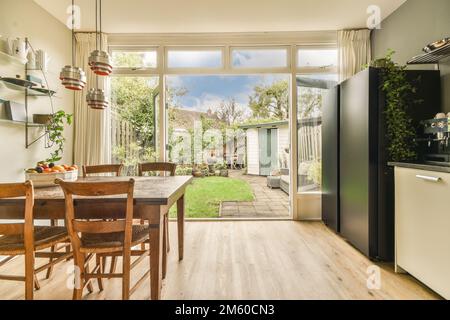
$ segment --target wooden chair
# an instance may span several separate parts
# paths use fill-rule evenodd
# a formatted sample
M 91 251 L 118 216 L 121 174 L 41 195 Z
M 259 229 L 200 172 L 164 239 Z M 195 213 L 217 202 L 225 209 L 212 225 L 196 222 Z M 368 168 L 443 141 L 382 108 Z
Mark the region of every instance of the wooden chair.
M 55 245 L 69 240 L 68 234 L 65 227 L 45 226 L 34 226 L 33 212 L 34 202 L 34 195 L 33 186 L 31 180 L 24 183 L 6 184 L 0 184 L 0 198 L 12 198 L 25 196 L 24 223 L 18 223 L 0 224 L 0 255 L 8 256 L 0 265 L 3 265 L 13 257 L 19 255 L 25 255 L 25 276 L 14 276 L 0 275 L 1 280 L 25 281 L 25 297 L 28 301 L 33 299 L 33 288 L 39 289 L 39 284 L 36 277 L 37 273 L 48 270 L 56 264 L 69 258 L 73 254 L 69 252 L 60 253 L 53 250 L 49 252 L 34 252 L 50 248 L 54 248 Z M 47 258 L 50 260 L 47 264 L 35 269 L 35 258 Z
M 172 163 L 162 162 L 156 162 L 152 163 L 138 163 L 138 172 L 139 176 L 143 176 L 147 172 L 153 172 L 157 173 L 168 172 L 171 176 L 175 176 L 176 168 L 176 164 Z M 163 235 L 164 239 L 163 246 L 164 246 L 163 251 L 166 252 L 170 251 L 169 232 L 169 212 L 164 216 L 164 224 Z M 166 268 L 164 266 L 163 271 L 163 275 L 165 278 L 165 272 Z M 164 264 L 166 263 L 166 259 L 164 259 Z M 143 224 L 143 221 L 140 222 Z
M 139 279 L 134 287 L 130 289 L 130 270 L 145 258 L 149 256 L 149 250 L 133 250 L 131 249 L 149 239 L 149 225 L 133 225 L 133 201 L 134 179 L 128 181 L 118 182 L 65 182 L 61 180 L 56 181 L 64 190 L 66 207 L 66 224 L 73 249 L 75 269 L 79 271 L 75 278 L 74 299 L 81 299 L 84 287 L 90 284 L 92 279 L 98 279 L 99 290 L 103 290 L 102 278 L 122 278 L 122 298 L 126 301 L 137 288 L 150 274 L 150 269 Z M 85 220 L 77 219 L 74 210 L 73 196 L 83 196 L 92 197 L 114 195 L 122 195 L 127 195 L 125 219 L 117 220 L 111 220 L 113 216 L 98 220 Z M 123 257 L 122 273 L 103 273 L 101 257 L 108 256 Z M 89 262 L 95 254 L 97 257 L 96 265 L 92 272 L 89 272 Z M 140 257 L 131 263 L 131 256 Z
M 115 174 L 115 176 L 120 176 L 123 168 L 123 164 L 106 164 L 104 165 L 89 165 L 91 166 L 84 165 L 82 166 L 83 176 L 85 179 L 88 175 L 92 174 L 111 173 Z M 113 256 L 111 258 L 110 273 L 114 273 L 115 271 L 116 266 L 117 262 L 117 257 Z M 104 270 L 106 267 L 106 259 L 103 259 L 103 263 L 102 264 Z
M 84 165 L 82 166 L 83 174 L 83 178 L 88 177 L 86 176 L 90 174 L 109 173 L 113 173 L 117 176 L 120 176 L 123 166 L 122 164 L 108 164 L 104 165 L 94 165 L 90 166 Z
M 139 163 L 138 166 L 138 172 L 139 176 L 143 176 L 145 172 L 169 172 L 171 176 L 175 176 L 176 168 L 176 164 L 172 163 L 162 162 L 156 162 L 152 163 Z

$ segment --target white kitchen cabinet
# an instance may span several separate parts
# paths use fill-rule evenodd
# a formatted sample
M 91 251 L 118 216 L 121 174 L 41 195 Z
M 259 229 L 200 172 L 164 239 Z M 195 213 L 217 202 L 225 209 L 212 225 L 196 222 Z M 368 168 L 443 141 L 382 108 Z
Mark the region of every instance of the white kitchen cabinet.
M 450 299 L 450 173 L 420 170 L 400 167 L 395 167 L 395 191 L 396 203 L 395 207 L 396 255 L 396 266 L 404 270 L 447 299 Z

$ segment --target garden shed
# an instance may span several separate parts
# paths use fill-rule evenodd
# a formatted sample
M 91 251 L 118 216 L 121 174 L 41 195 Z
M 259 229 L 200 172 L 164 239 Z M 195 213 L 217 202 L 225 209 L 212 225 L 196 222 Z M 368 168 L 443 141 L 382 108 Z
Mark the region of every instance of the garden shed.
M 289 124 L 287 120 L 283 121 L 279 121 L 266 123 L 259 123 L 239 126 L 246 132 L 246 153 L 247 173 L 251 175 L 270 176 L 273 170 L 280 169 L 287 169 L 289 161 Z

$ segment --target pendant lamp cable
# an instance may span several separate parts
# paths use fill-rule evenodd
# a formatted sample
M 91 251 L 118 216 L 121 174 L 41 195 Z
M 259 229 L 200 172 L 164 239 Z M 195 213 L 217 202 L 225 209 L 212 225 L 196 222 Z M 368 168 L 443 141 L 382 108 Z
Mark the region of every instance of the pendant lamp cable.
M 74 0 L 72 0 L 72 65 L 75 66 L 76 53 L 75 50 L 75 9 Z
M 100 38 L 100 49 L 101 51 L 103 47 L 102 38 L 102 0 L 99 0 L 99 22 Z
M 98 50 L 98 36 L 99 38 L 98 29 L 98 0 L 96 0 L 95 5 L 95 22 L 96 38 L 96 50 Z
M 96 0 L 96 13 L 97 11 L 96 19 L 96 33 L 97 37 L 96 40 L 99 41 L 100 41 L 100 51 L 102 46 L 101 43 L 101 1 L 99 4 L 99 0 Z M 99 85 L 99 77 L 96 73 L 95 78 L 96 76 L 96 88 L 98 91 Z M 99 50 L 98 43 L 97 44 L 97 50 Z M 99 23 L 97 21 L 100 20 Z

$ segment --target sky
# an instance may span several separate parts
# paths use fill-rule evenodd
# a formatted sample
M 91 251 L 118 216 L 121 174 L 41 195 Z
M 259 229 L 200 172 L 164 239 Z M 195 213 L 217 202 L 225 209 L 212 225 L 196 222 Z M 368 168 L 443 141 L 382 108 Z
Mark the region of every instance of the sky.
M 181 97 L 177 98 L 178 105 L 187 109 L 206 112 L 210 108 L 219 106 L 222 101 L 228 101 L 233 98 L 240 107 L 248 110 L 249 96 L 253 93 L 253 88 L 257 85 L 267 85 L 280 80 L 288 80 L 290 75 L 272 75 L 193 75 L 167 76 L 167 83 L 169 87 L 184 88 L 187 90 L 187 94 Z

